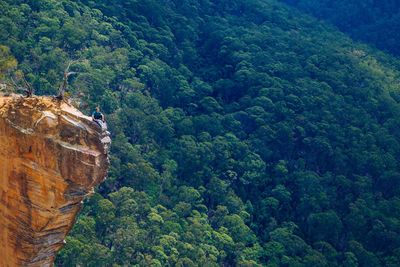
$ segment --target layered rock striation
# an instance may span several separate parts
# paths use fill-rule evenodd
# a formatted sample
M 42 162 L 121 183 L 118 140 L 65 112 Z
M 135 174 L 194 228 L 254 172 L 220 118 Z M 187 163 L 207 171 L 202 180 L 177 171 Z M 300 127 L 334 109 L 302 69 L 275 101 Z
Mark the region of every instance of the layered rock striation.
M 48 97 L 39 97 L 25 98 L 16 95 L 6 97 L 0 95 L 0 266 L 4 267 L 25 266 L 52 266 L 57 251 L 63 246 L 65 237 L 71 228 L 82 205 L 82 200 L 93 191 L 93 188 L 105 179 L 108 166 L 108 148 L 111 141 L 106 130 L 101 128 L 88 117 L 66 103 L 56 101 Z

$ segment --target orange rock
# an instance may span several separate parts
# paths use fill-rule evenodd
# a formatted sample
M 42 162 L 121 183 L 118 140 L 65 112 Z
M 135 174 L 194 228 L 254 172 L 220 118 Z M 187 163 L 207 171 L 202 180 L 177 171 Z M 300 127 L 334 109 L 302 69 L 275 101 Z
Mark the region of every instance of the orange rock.
M 108 148 L 111 141 L 107 133 L 89 118 L 70 105 L 56 101 L 48 97 L 38 97 L 26 98 L 16 95 L 6 97 L 0 95 L 0 267 L 27 266 L 52 266 L 57 251 L 63 246 L 65 237 L 72 227 L 76 217 L 82 205 L 81 201 L 92 192 L 94 187 L 105 179 L 108 166 Z

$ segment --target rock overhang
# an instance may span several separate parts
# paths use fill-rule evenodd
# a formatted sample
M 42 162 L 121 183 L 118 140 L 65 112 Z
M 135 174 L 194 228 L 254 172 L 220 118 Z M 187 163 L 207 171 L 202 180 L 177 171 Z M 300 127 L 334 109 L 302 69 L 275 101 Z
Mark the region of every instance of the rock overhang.
M 111 141 L 108 131 L 101 128 L 88 117 L 69 104 L 55 100 L 49 97 L 37 97 L 25 98 L 19 95 L 7 96 L 0 96 L 0 266 L 51 266 L 54 260 L 55 254 L 64 244 L 63 240 L 71 228 L 80 209 L 83 198 L 92 192 L 94 187 L 105 179 L 109 163 L 108 152 Z

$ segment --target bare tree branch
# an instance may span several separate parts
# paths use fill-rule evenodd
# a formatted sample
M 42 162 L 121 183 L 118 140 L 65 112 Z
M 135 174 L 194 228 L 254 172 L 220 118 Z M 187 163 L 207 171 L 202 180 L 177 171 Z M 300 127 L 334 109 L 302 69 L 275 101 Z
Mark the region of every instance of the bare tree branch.
M 77 72 L 70 72 L 69 70 L 72 64 L 76 63 L 76 61 L 70 61 L 67 66 L 65 70 L 64 69 L 63 81 L 61 85 L 60 86 L 58 94 L 56 98 L 60 100 L 62 100 L 64 99 L 64 95 L 68 88 L 68 80 L 69 76 L 77 74 Z
M 23 80 L 25 84 L 26 88 L 27 87 L 25 91 L 25 92 L 27 95 L 27 97 L 31 97 L 34 93 L 34 89 L 32 85 L 26 80 L 25 76 L 23 76 Z
M 14 79 L 12 75 L 9 76 L 10 79 L 16 91 L 20 90 L 23 91 L 26 95 L 26 97 L 31 97 L 34 93 L 34 89 L 32 85 L 27 81 L 24 74 L 22 72 L 22 78 L 24 85 L 25 86 L 20 86 Z

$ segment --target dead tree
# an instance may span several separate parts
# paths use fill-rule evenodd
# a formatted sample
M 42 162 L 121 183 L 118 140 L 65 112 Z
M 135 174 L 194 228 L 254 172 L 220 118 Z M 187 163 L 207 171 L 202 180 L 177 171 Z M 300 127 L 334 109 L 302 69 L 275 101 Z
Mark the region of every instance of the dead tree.
M 64 71 L 63 77 L 63 81 L 59 88 L 58 94 L 56 97 L 56 99 L 61 100 L 65 99 L 64 98 L 65 93 L 68 89 L 68 80 L 69 76 L 76 74 L 78 73 L 76 72 L 70 72 L 69 70 L 71 66 L 74 62 L 75 61 L 70 61 L 67 66 L 67 67 Z
M 34 88 L 25 78 L 25 76 L 23 76 L 23 80 L 26 87 L 25 89 L 26 97 L 31 97 L 35 92 Z
M 32 85 L 27 81 L 23 73 L 22 75 L 22 80 L 24 85 L 22 86 L 18 85 L 16 81 L 14 80 L 12 76 L 10 76 L 11 81 L 13 84 L 13 85 L 17 91 L 20 90 L 24 92 L 26 96 L 27 97 L 31 97 L 34 93 L 34 89 Z

